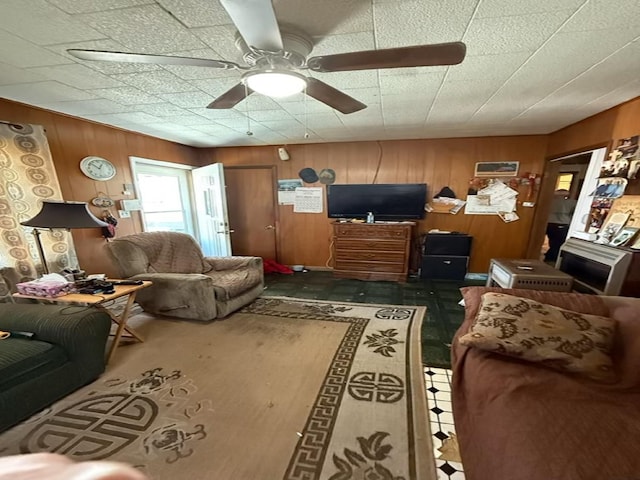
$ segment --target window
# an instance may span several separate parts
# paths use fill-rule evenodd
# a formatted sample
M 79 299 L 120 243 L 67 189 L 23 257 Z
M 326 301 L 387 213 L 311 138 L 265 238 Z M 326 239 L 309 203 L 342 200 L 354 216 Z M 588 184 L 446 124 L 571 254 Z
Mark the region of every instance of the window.
M 190 199 L 189 180 L 189 173 L 187 169 L 162 166 L 137 159 L 134 160 L 136 181 L 138 192 L 142 205 L 142 217 L 145 231 L 171 231 L 194 234 L 193 223 L 193 217 Z
M 560 173 L 557 178 L 555 190 L 559 190 L 563 189 L 571 192 L 571 188 L 575 174 L 576 173 Z

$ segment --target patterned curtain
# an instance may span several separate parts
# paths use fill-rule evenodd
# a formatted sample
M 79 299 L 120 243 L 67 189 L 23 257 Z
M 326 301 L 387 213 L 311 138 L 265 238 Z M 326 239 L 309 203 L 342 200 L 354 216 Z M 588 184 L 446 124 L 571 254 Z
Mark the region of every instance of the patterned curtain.
M 43 126 L 38 125 L 14 124 L 0 121 L 0 267 L 12 267 L 22 278 L 35 277 L 42 272 L 42 267 L 31 227 L 21 227 L 20 222 L 30 219 L 40 211 L 42 200 L 63 200 Z M 43 230 L 41 236 L 45 256 L 51 272 L 56 272 L 69 265 L 77 263 L 70 233 L 63 230 Z

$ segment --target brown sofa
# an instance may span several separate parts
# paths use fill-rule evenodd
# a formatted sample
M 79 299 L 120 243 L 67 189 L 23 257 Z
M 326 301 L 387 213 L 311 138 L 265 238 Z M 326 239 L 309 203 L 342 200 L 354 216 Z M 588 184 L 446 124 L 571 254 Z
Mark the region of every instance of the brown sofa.
M 599 297 L 587 295 L 477 287 L 462 288 L 465 304 L 465 318 L 452 343 L 453 376 L 452 389 L 453 412 L 466 479 L 474 480 L 640 480 L 640 299 L 621 297 Z M 618 379 L 615 384 L 604 384 L 546 368 L 540 365 L 461 345 L 457 339 L 467 332 L 477 314 L 482 294 L 488 291 L 506 292 L 578 312 L 605 315 L 618 320 L 613 357 Z
M 226 316 L 257 298 L 264 290 L 263 262 L 260 257 L 233 256 L 227 257 L 204 257 L 198 244 L 190 235 L 174 232 L 146 232 L 115 239 L 107 244 L 108 251 L 123 278 L 135 280 L 150 280 L 154 285 L 138 292 L 137 301 L 146 312 L 202 321 L 208 321 Z

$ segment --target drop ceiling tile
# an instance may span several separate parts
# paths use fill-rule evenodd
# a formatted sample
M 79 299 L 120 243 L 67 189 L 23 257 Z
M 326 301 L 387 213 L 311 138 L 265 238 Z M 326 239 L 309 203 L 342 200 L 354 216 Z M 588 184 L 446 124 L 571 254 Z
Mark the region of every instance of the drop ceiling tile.
M 195 27 L 231 24 L 231 20 L 226 11 L 218 1 L 212 1 L 204 2 L 201 0 L 157 0 L 159 4 L 169 11 L 185 25 L 190 28 Z
M 244 100 L 235 107 L 238 110 L 244 113 L 248 110 L 249 112 L 259 110 L 280 110 L 281 108 L 278 102 L 278 99 L 274 99 L 257 93 L 252 93 L 248 98 Z
M 118 123 L 137 124 L 145 125 L 152 124 L 160 124 L 165 123 L 165 120 L 161 118 L 153 116 L 143 112 L 125 112 L 123 113 L 105 114 L 87 115 L 84 117 L 99 122 L 114 125 L 118 125 Z
M 306 2 L 302 9 L 299 0 L 275 0 L 273 4 L 279 24 L 289 24 L 310 36 L 324 36 L 332 34 L 347 33 L 369 31 L 373 28 L 373 19 L 371 2 L 367 0 L 329 0 Z
M 374 19 L 377 31 L 376 38 L 378 48 L 391 48 L 405 46 L 450 42 L 461 40 L 467 24 L 473 13 L 475 2 L 470 2 L 466 0 L 451 0 L 444 2 L 426 2 L 419 0 L 413 1 L 375 3 L 374 12 Z
M 2 97 L 29 104 L 36 104 L 48 102 L 83 100 L 96 98 L 96 96 L 90 92 L 82 91 L 54 81 L 43 82 L 13 85 L 7 85 L 0 87 L 0 98 Z
M 193 113 L 201 116 L 206 119 L 216 121 L 221 121 L 225 119 L 246 118 L 245 114 L 237 110 L 233 109 L 210 109 L 202 107 L 200 108 L 189 108 L 188 110 Z
M 597 30 L 619 28 L 634 28 L 640 32 L 640 3 L 636 0 L 616 0 L 615 4 L 608 0 L 589 0 L 581 10 L 563 27 L 563 31 L 574 31 Z
M 527 61 L 532 54 L 529 52 L 517 52 L 504 54 L 467 56 L 461 64 L 449 68 L 446 78 L 446 82 L 469 81 L 491 81 L 491 83 L 498 82 L 506 80 L 510 76 Z
M 178 125 L 185 126 L 204 125 L 208 120 L 201 116 L 191 113 L 185 113 L 187 114 L 174 115 L 163 117 L 169 122 L 174 123 Z
M 139 89 L 148 94 L 152 94 L 184 92 L 193 91 L 193 86 L 189 83 L 180 79 L 168 71 L 162 70 L 157 71 L 133 73 L 128 74 L 112 75 L 111 78 Z
M 202 41 L 207 46 L 219 54 L 217 58 L 245 65 L 241 53 L 235 46 L 235 38 L 236 30 L 234 25 L 220 25 L 219 26 L 196 28 L 190 29 L 190 32 Z
M 170 103 L 154 103 L 152 104 L 142 105 L 137 108 L 140 111 L 159 117 L 179 116 L 180 115 L 188 114 L 191 113 L 182 108 Z
M 293 117 L 286 111 L 282 109 L 278 109 L 276 110 L 249 110 L 248 115 L 252 120 L 258 122 L 282 120 L 289 121 L 293 121 Z
M 95 99 L 91 100 L 72 101 L 56 102 L 47 102 L 42 104 L 43 107 L 60 112 L 72 115 L 80 116 L 92 114 L 98 114 L 119 113 L 131 111 L 133 107 L 129 106 L 124 106 L 112 101 L 104 99 Z
M 36 67 L 29 70 L 55 81 L 80 89 L 105 88 L 113 88 L 123 86 L 122 82 L 98 72 L 80 64 L 68 64 L 66 65 Z
M 302 100 L 298 102 L 293 102 L 281 103 L 283 109 L 293 115 L 304 115 L 305 113 L 309 114 L 324 113 L 333 114 L 333 109 L 323 103 L 311 98 L 309 98 L 306 103 Z
M 73 63 L 63 57 L 55 54 L 42 47 L 35 45 L 4 30 L 0 29 L 0 44 L 2 47 L 0 50 L 0 62 L 14 66 L 23 68 L 50 65 L 56 65 Z
M 101 12 L 77 15 L 77 18 L 121 44 L 129 51 L 143 53 L 161 53 L 184 50 L 200 49 L 205 47 L 201 41 L 158 5 L 144 5 L 121 10 L 112 10 Z
M 415 74 L 403 74 L 399 72 L 396 76 L 389 75 L 380 78 L 380 90 L 382 95 L 411 94 L 414 92 L 421 92 L 427 90 L 437 90 L 442 82 L 445 74 L 442 72 Z
M 476 19 L 472 22 L 464 40 L 467 45 L 467 55 L 486 55 L 516 52 L 532 52 L 539 48 L 548 38 L 552 36 L 573 12 L 564 10 L 560 11 L 528 15 L 492 18 Z
M 238 133 L 234 130 L 224 125 L 224 124 L 212 122 L 212 123 L 191 126 L 190 128 L 195 131 L 201 132 L 205 134 L 212 135 L 224 138 L 230 135 L 236 136 Z
M 4 63 L 0 63 L 0 85 L 5 85 L 25 83 L 31 83 L 45 81 L 48 79 L 30 69 L 23 69 Z
M 48 0 L 48 2 L 56 6 L 62 10 L 70 14 L 89 13 L 115 9 L 125 8 L 138 5 L 151 4 L 155 3 L 154 0 Z
M 39 45 L 47 45 L 66 42 L 81 41 L 104 38 L 106 36 L 61 10 L 53 6 L 45 0 L 2 0 L 2 29 L 21 37 L 30 42 Z
M 378 87 L 379 84 L 377 72 L 374 70 L 365 70 L 361 71 L 334 72 L 326 73 L 313 72 L 310 76 L 314 77 L 338 89 L 355 88 Z
M 480 4 L 476 13 L 476 18 L 484 18 L 525 15 L 563 10 L 576 11 L 584 2 L 584 0 L 520 0 L 516 1 L 510 0 L 483 0 Z
M 310 57 L 331 54 L 349 52 L 369 50 L 375 49 L 374 35 L 372 31 L 354 33 L 329 35 L 319 39 L 313 48 Z
M 187 91 L 189 92 L 171 93 L 160 94 L 157 96 L 177 106 L 185 108 L 204 108 L 215 99 L 212 95 L 199 91 Z
M 304 134 L 304 124 L 292 118 L 289 120 L 272 120 L 262 121 L 261 124 L 267 128 L 271 130 L 287 136 L 297 136 L 302 138 Z
M 120 87 L 116 88 L 91 90 L 94 94 L 124 105 L 139 105 L 157 103 L 162 103 L 161 99 L 153 95 L 147 94 L 136 88 L 132 87 Z

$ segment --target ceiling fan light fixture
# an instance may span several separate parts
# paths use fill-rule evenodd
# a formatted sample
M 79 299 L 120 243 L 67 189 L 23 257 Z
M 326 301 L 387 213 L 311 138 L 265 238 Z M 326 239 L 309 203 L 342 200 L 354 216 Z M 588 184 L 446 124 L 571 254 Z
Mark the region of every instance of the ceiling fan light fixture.
M 250 89 L 266 96 L 271 97 L 280 98 L 290 96 L 303 91 L 307 83 L 306 78 L 298 73 L 286 70 L 263 70 L 255 72 L 251 72 L 245 75 L 243 80 Z

